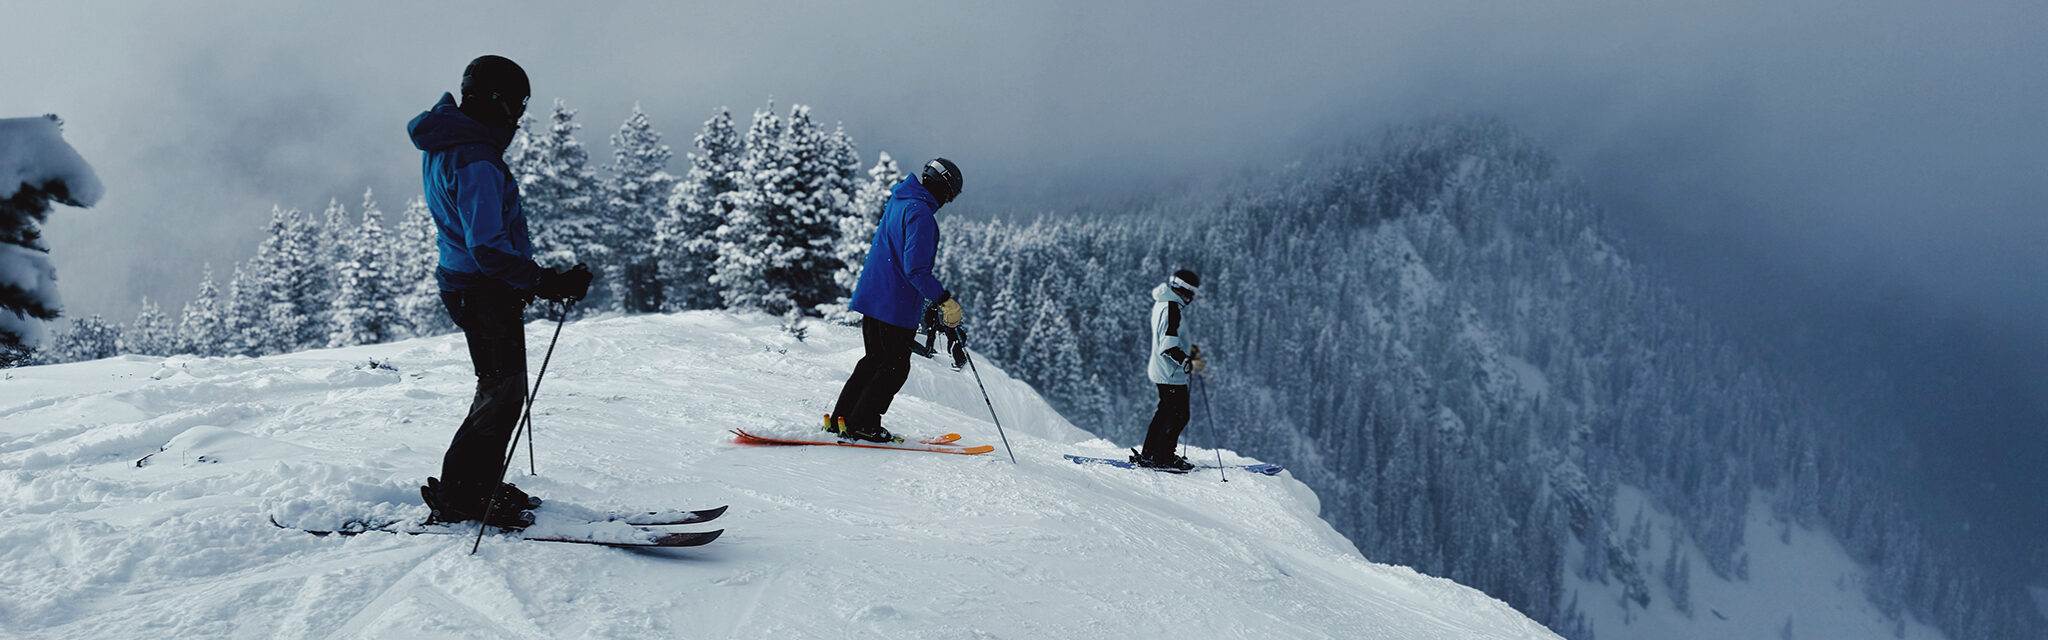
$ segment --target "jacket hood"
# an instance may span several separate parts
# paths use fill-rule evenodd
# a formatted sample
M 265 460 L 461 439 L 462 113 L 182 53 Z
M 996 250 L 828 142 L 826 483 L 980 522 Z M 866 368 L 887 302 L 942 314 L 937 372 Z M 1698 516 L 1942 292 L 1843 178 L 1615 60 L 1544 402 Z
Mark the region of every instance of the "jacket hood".
M 507 147 L 518 129 L 509 127 L 501 128 L 490 127 L 476 121 L 460 111 L 453 95 L 445 93 L 440 100 L 431 108 L 412 119 L 408 126 L 408 132 L 417 149 L 430 152 L 467 144 L 486 144 L 502 152 Z
M 1152 297 L 1155 301 L 1164 302 L 1172 302 L 1186 305 L 1192 302 L 1182 297 L 1167 283 L 1161 283 L 1152 290 Z
M 915 176 L 906 176 L 892 189 L 892 199 L 911 199 L 923 201 L 934 213 L 941 207 L 936 198 L 921 183 Z

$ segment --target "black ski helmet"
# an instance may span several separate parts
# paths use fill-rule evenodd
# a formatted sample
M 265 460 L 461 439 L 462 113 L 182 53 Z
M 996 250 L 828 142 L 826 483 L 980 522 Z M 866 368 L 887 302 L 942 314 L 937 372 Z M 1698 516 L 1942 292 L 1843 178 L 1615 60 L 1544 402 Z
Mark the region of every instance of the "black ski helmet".
M 524 113 L 531 92 L 528 77 L 521 67 L 510 59 L 494 55 L 484 55 L 472 60 L 464 70 L 460 90 L 464 101 L 481 100 L 497 106 L 506 116 L 507 125 L 515 124 Z
M 941 206 L 949 203 L 961 194 L 963 183 L 963 177 L 957 166 L 951 161 L 941 157 L 929 161 L 924 167 L 919 177 L 920 182 L 938 201 Z

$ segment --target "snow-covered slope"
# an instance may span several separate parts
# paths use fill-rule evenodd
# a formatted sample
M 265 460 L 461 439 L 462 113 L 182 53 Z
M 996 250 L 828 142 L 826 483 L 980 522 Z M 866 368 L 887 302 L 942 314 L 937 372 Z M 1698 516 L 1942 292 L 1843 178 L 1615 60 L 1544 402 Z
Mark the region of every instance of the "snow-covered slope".
M 1315 495 L 1289 477 L 1174 476 L 1069 464 L 1060 453 L 1118 454 L 1116 447 L 1067 425 L 1030 390 L 985 363 L 981 371 L 1020 463 L 1001 452 L 975 457 L 815 447 L 750 447 L 733 444 L 725 430 L 801 431 L 817 420 L 860 352 L 854 331 L 818 325 L 799 343 L 764 317 L 709 312 L 582 321 L 565 329 L 535 410 L 539 476 L 525 476 L 524 453 L 513 481 L 547 499 L 593 507 L 697 508 L 731 503 L 722 540 L 700 548 L 643 552 L 492 538 L 472 557 L 467 539 L 376 534 L 326 539 L 270 526 L 270 516 L 313 527 L 353 516 L 420 514 L 416 485 L 432 472 L 474 385 L 459 336 L 256 359 L 125 358 L 5 371 L 0 387 L 0 637 L 305 637 L 1074 638 L 1135 637 L 1555 638 L 1499 601 L 1451 582 L 1369 562 L 1318 517 Z M 898 430 L 961 432 L 970 443 L 1001 444 L 971 377 L 921 359 L 888 418 Z M 534 323 L 528 344 L 543 345 L 552 325 Z
M 1654 506 L 1641 491 L 1624 486 L 1618 490 L 1616 521 L 1608 523 L 1647 566 L 1644 573 L 1658 577 L 1644 581 L 1648 605 L 1630 600 L 1626 584 L 1611 580 L 1591 580 L 1584 578 L 1585 549 L 1576 542 L 1568 555 L 1569 592 L 1579 603 L 1596 638 L 1655 638 L 1661 640 L 1716 640 L 1728 638 L 1774 638 L 1785 640 L 1824 638 L 1894 638 L 1900 640 L 1941 640 L 1947 636 L 1909 616 L 1886 616 L 1868 598 L 1865 583 L 1871 579 L 1870 570 L 1850 557 L 1832 535 L 1780 520 L 1761 498 L 1753 502 L 1746 519 L 1741 575 L 1724 580 L 1709 570 L 1705 555 L 1690 541 L 1679 540 L 1673 553 L 1676 519 Z M 1691 568 L 1682 572 L 1671 571 L 1673 561 Z

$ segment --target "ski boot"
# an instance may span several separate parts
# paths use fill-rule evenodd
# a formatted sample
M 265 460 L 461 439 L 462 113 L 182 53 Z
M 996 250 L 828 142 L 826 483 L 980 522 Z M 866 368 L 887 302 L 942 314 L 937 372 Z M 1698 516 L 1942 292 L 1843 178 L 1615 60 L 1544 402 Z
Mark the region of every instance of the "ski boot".
M 519 505 L 520 509 L 529 511 L 539 508 L 543 502 L 540 498 L 532 496 L 521 490 L 517 486 L 507 482 L 501 482 L 497 497 L 500 504 L 505 505 Z
M 482 504 L 490 500 L 488 496 L 479 497 L 470 508 L 459 506 L 462 501 L 458 495 L 452 501 L 450 495 L 452 487 L 436 478 L 430 477 L 427 484 L 420 488 L 423 500 L 431 511 L 425 524 L 455 523 L 481 521 L 486 525 L 509 531 L 521 531 L 536 522 L 532 510 L 540 501 L 509 485 L 511 492 L 501 492 L 486 516 Z
M 902 439 L 894 436 L 886 429 L 878 425 L 871 427 L 853 427 L 844 425 L 843 419 L 841 423 L 842 429 L 839 433 L 840 437 L 844 439 L 863 440 L 878 443 L 887 443 L 902 442 Z
M 1134 449 L 1128 461 L 1140 467 L 1175 473 L 1185 473 L 1194 468 L 1194 465 L 1178 455 L 1169 453 L 1165 459 L 1158 460 L 1145 456 Z

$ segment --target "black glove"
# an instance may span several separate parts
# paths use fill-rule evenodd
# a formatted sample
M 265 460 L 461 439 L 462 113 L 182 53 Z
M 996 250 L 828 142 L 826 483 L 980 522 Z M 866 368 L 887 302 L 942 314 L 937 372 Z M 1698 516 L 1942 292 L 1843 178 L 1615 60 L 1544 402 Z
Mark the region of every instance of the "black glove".
M 585 264 L 578 264 L 567 270 L 542 272 L 536 283 L 533 292 L 539 298 L 556 301 L 579 300 L 585 297 L 594 276 Z

